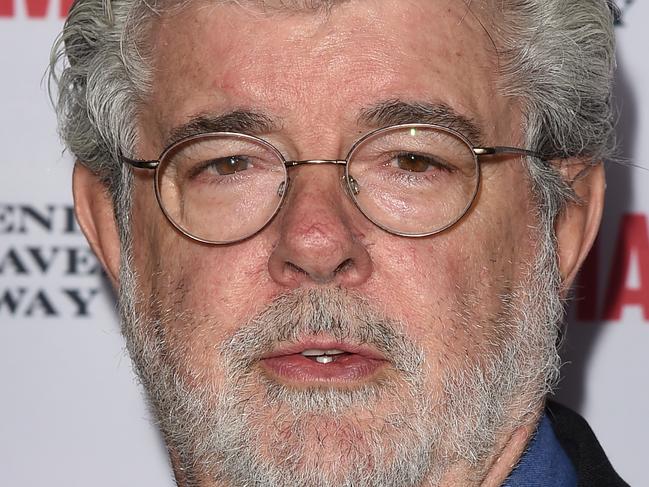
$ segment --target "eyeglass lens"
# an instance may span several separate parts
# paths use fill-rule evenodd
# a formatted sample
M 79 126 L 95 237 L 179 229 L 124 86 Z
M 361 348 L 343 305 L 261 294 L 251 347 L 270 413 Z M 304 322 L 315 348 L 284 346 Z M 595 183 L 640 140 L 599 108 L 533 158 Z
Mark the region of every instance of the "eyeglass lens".
M 371 221 L 390 232 L 403 235 L 422 235 L 432 233 L 453 223 L 463 215 L 474 198 L 478 182 L 478 164 L 472 149 L 464 139 L 441 128 L 417 125 L 393 127 L 377 131 L 362 139 L 352 149 L 348 157 L 347 180 L 350 184 L 349 192 L 359 208 Z M 168 218 L 182 231 L 200 240 L 218 243 L 233 242 L 248 237 L 262 228 L 274 215 L 281 204 L 287 181 L 286 168 L 281 154 L 269 144 L 254 137 L 238 134 L 212 134 L 189 139 L 171 148 L 162 156 L 156 183 L 160 203 Z

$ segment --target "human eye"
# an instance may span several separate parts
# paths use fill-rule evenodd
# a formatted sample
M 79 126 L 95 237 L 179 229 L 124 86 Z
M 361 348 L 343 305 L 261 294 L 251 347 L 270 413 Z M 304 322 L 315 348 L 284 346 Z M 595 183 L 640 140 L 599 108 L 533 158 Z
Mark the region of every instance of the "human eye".
M 166 161 L 169 169 L 168 174 L 173 177 L 181 184 L 236 184 L 259 177 L 263 174 L 282 167 L 281 159 L 262 143 L 239 136 L 235 137 L 208 137 L 193 139 L 182 145 L 176 150 L 171 150 Z
M 254 169 L 256 165 L 250 156 L 240 154 L 221 156 L 204 155 L 199 157 L 197 154 L 189 160 L 185 160 L 182 165 L 185 169 L 179 175 L 187 182 L 206 184 L 234 183 L 243 179 Z
M 204 162 L 198 166 L 198 171 L 207 171 L 222 176 L 229 176 L 252 168 L 252 162 L 249 157 L 241 155 L 231 155 L 231 156 L 215 158 Z
M 425 173 L 433 171 L 441 171 L 450 172 L 454 171 L 454 167 L 437 156 L 430 154 L 410 152 L 401 152 L 392 156 L 392 160 L 391 165 L 401 170 L 413 173 Z

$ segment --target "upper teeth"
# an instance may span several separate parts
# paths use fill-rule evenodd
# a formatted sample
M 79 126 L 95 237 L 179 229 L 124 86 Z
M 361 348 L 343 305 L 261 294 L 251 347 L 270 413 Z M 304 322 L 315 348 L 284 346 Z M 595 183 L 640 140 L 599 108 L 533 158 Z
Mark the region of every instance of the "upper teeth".
M 319 349 L 308 349 L 301 352 L 302 355 L 307 357 L 322 356 L 339 355 L 347 352 L 342 350 L 334 349 L 325 350 Z

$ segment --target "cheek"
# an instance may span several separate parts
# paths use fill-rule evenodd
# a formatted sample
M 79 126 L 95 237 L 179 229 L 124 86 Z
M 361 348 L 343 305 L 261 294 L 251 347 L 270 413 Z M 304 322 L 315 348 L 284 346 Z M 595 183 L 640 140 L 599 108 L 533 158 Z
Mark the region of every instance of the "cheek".
M 158 248 L 164 249 L 163 257 L 149 279 L 150 297 L 143 295 L 149 314 L 161 316 L 157 330 L 150 330 L 161 336 L 165 354 L 189 386 L 219 386 L 224 377 L 223 364 L 217 348 L 269 299 L 265 294 L 262 252 L 252 248 L 210 248 L 188 241 L 182 237 L 172 237 Z
M 179 309 L 188 310 L 197 315 L 211 316 L 223 326 L 231 328 L 246 320 L 271 298 L 268 286 L 269 278 L 267 274 L 268 248 L 260 241 L 252 241 L 228 247 L 209 247 L 189 241 L 183 237 L 175 239 L 174 245 L 168 246 L 167 253 L 160 267 L 160 279 L 156 279 L 158 286 L 162 285 L 161 294 L 173 293 L 173 287 L 182 288 L 184 298 L 176 304 Z M 171 284 L 171 289 L 167 289 L 165 281 Z M 162 276 L 170 276 L 167 280 Z
M 154 318 L 159 324 L 148 332 L 160 336 L 167 356 L 180 368 L 189 383 L 199 380 L 202 371 L 216 371 L 213 378 L 204 377 L 203 380 L 218 380 L 219 358 L 215 348 L 271 298 L 267 266 L 270 244 L 261 237 L 235 245 L 219 247 L 202 245 L 189 239 L 173 229 L 160 210 L 155 199 L 148 194 L 145 182 L 137 181 L 133 206 L 133 264 L 138 277 L 138 288 L 142 315 Z
M 157 203 L 150 179 L 138 178 L 134 189 L 132 227 L 134 245 L 132 247 L 135 268 L 139 278 L 138 284 L 144 296 L 152 296 L 164 301 L 173 299 L 175 308 L 182 307 L 200 315 L 214 312 L 235 322 L 243 316 L 247 316 L 246 311 L 259 302 L 265 302 L 267 297 L 264 293 L 265 285 L 269 279 L 265 272 L 271 245 L 265 238 L 256 238 L 230 246 L 210 246 L 196 242 L 178 232 L 165 218 Z M 182 291 L 183 297 L 181 302 L 172 294 L 177 291 Z
M 379 263 L 373 281 L 379 299 L 388 314 L 402 320 L 408 328 L 407 333 L 428 351 L 429 360 L 438 363 L 462 356 L 477 357 L 486 351 L 496 348 L 507 335 L 507 328 L 503 321 L 503 299 L 524 276 L 534 254 L 534 240 L 528 227 L 524 225 L 514 226 L 503 220 L 493 219 L 486 224 L 483 219 L 479 229 L 467 222 L 449 232 L 424 240 L 393 240 L 392 245 L 384 245 L 381 255 L 375 257 Z M 521 227 L 526 229 L 519 234 L 515 229 Z

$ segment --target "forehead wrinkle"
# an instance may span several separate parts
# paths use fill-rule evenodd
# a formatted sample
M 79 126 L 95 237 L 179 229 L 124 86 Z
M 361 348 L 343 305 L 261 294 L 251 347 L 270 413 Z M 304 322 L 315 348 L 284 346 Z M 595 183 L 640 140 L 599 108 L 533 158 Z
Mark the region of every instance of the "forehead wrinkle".
M 313 94 L 309 89 L 317 81 L 327 76 L 338 75 L 343 67 L 352 79 L 354 69 L 364 73 L 365 64 L 349 66 L 341 61 L 345 59 L 336 48 L 346 46 L 348 38 L 328 37 L 322 23 L 318 22 L 317 32 L 324 35 L 322 39 L 313 32 L 311 36 L 305 34 L 304 41 L 313 40 L 320 40 L 309 47 L 319 55 L 300 57 L 287 67 L 300 71 L 302 76 L 294 84 L 286 86 L 275 83 L 267 83 L 268 77 L 263 79 L 266 85 L 271 84 L 274 88 L 274 92 L 268 93 L 254 83 L 260 79 L 254 77 L 254 67 L 256 63 L 249 63 L 240 70 L 246 84 L 236 83 L 237 79 L 228 77 L 218 85 L 212 80 L 211 89 L 222 89 L 225 104 L 230 106 L 230 97 L 235 101 L 237 96 L 243 100 L 243 104 L 249 106 L 261 105 L 259 100 L 271 102 L 262 105 L 271 107 L 271 111 L 278 111 L 287 117 L 288 122 L 296 112 L 301 118 L 306 117 L 305 110 L 301 109 L 310 101 Z M 478 145 L 483 138 L 482 132 L 492 128 L 491 124 L 476 123 L 474 117 L 462 116 L 450 109 L 448 104 L 420 103 L 410 103 L 410 107 L 403 106 L 399 109 L 392 108 L 392 122 L 389 122 L 387 115 L 388 110 L 383 110 L 384 114 L 383 120 L 364 124 L 371 126 L 383 126 L 398 123 L 407 123 L 422 122 L 443 125 L 456 130 L 464 135 L 474 144 Z M 383 43 L 375 42 L 378 50 L 375 56 L 371 48 L 364 52 L 363 59 L 372 66 L 381 67 L 380 76 L 374 76 L 373 80 L 375 85 L 374 89 L 377 100 L 397 95 L 416 100 L 421 99 L 427 100 L 428 96 L 421 96 L 416 92 L 421 92 L 422 87 L 428 87 L 422 82 L 416 85 L 410 84 L 408 90 L 398 89 L 392 89 L 393 77 L 389 76 L 397 67 L 391 63 L 392 57 L 381 57 L 382 52 L 377 46 Z M 213 131 L 238 131 L 257 135 L 274 131 L 263 127 L 257 128 L 241 123 L 233 124 L 224 126 L 216 123 L 203 123 L 199 120 L 191 126 L 188 122 L 183 130 L 175 130 L 169 137 L 176 140 L 184 136 Z M 331 120 L 325 117 L 338 107 L 331 105 L 337 103 L 342 106 L 342 110 L 349 106 L 349 99 L 358 94 L 353 92 L 353 86 L 341 85 L 327 100 L 327 104 L 309 108 L 311 126 L 316 126 Z M 469 5 L 460 5 L 461 14 L 455 13 L 454 25 L 467 24 L 476 32 L 480 29 L 475 23 L 474 15 L 466 15 Z M 467 103 L 460 104 L 473 114 L 478 112 L 476 105 L 470 98 Z M 361 36 L 375 34 L 373 30 L 354 29 L 350 30 Z M 354 124 L 355 114 L 343 116 L 351 128 Z M 276 70 L 270 73 L 281 81 L 284 73 L 280 70 Z M 224 91 L 224 84 L 229 89 L 233 85 L 242 89 L 232 93 Z M 458 98 L 449 95 L 450 105 L 455 106 L 457 111 L 462 110 L 454 101 Z M 314 66 L 309 65 L 306 61 L 316 56 L 320 61 Z M 414 51 L 406 46 L 399 45 L 401 51 L 409 52 Z M 224 74 L 237 73 L 236 69 L 226 70 Z M 273 110 L 273 105 L 281 105 L 281 110 Z M 261 47 L 268 48 L 269 42 L 262 42 Z M 365 102 L 373 103 L 373 100 L 366 97 Z M 408 96 L 406 91 L 411 91 L 415 95 Z M 390 33 L 382 33 L 390 39 Z M 193 118 L 209 118 L 201 115 Z M 274 63 L 275 68 L 282 63 Z

